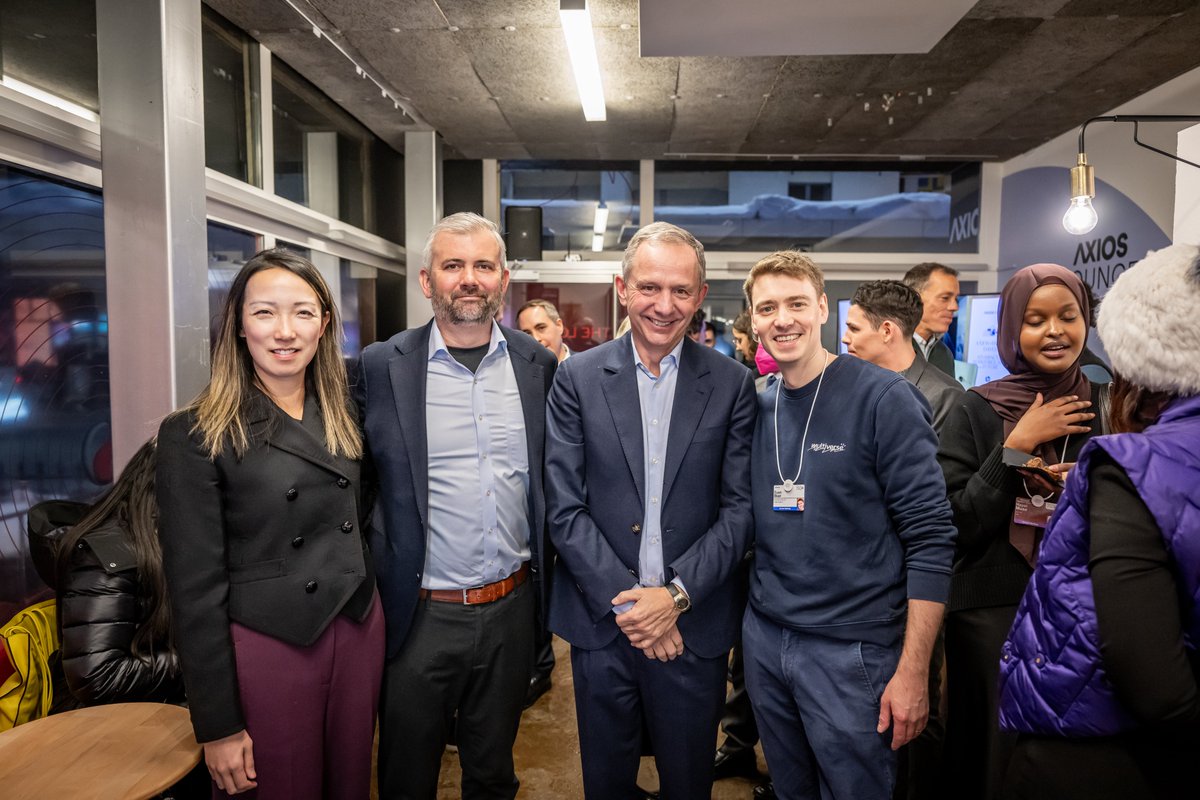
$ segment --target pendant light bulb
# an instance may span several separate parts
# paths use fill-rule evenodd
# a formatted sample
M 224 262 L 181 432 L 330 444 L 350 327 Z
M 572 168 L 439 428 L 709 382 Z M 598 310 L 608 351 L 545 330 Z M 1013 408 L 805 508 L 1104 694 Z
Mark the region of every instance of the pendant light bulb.
M 1093 230 L 1098 222 L 1098 216 L 1091 201 L 1095 194 L 1094 168 L 1088 164 L 1085 153 L 1079 152 L 1076 166 L 1070 170 L 1071 188 L 1071 200 L 1070 205 L 1063 217 L 1063 227 L 1072 235 L 1083 235 Z
M 1094 208 L 1090 197 L 1085 195 L 1072 198 L 1070 205 L 1063 217 L 1062 223 L 1067 232 L 1074 235 L 1082 235 L 1091 232 L 1096 226 L 1098 222 L 1098 215 Z

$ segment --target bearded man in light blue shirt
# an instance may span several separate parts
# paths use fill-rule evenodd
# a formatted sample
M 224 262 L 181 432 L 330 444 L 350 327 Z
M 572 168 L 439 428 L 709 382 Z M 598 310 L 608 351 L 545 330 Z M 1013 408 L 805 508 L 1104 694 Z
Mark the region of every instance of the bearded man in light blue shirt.
M 387 655 L 380 711 L 379 784 L 382 798 L 434 798 L 449 727 L 456 717 L 464 797 L 513 798 L 519 787 L 511 756 L 533 663 L 535 631 L 545 612 L 545 577 L 551 560 L 544 547 L 545 513 L 542 483 L 545 401 L 558 361 L 531 337 L 493 321 L 509 280 L 503 241 L 494 223 L 470 213 L 449 216 L 433 228 L 423 254 L 420 285 L 432 304 L 434 321 L 364 349 L 354 396 L 363 414 L 367 449 L 378 476 L 379 496 L 370 543 L 387 625 Z

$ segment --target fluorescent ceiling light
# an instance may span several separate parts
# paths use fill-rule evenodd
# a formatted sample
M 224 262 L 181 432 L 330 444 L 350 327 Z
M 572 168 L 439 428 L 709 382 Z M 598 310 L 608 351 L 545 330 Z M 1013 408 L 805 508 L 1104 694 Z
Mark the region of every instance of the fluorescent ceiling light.
M 590 17 L 585 0 L 560 0 L 560 18 L 584 115 L 587 121 L 606 121 L 606 110 L 599 67 Z
M 98 121 L 97 115 L 89 109 L 58 96 L 23 82 L 6 74 L 0 81 L 1 84 L 13 90 L 92 122 Z
M 592 252 L 599 252 L 603 251 L 604 241 L 604 233 L 594 233 L 592 243 Z
M 607 229 L 609 210 L 605 204 L 600 203 L 595 212 L 593 232 L 596 234 L 604 234 Z

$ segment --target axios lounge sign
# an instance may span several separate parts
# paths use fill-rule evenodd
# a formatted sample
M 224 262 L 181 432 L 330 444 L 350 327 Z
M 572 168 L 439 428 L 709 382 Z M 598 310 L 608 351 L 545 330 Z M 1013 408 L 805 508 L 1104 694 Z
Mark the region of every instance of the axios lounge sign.
M 1149 251 L 1170 245 L 1168 237 L 1139 206 L 1110 185 L 1098 180 L 1094 203 L 1100 222 L 1093 231 L 1083 236 L 1068 234 L 1060 222 L 1068 203 L 1069 174 L 1067 168 L 1037 167 L 1005 177 L 1002 188 L 999 264 L 999 285 L 1003 285 L 1015 271 L 1028 264 L 1050 262 L 1069 267 L 1091 286 L 1097 297 L 1103 296 L 1119 275 L 1131 267 Z
M 1112 235 L 1080 241 L 1076 247 L 1074 259 L 1070 266 L 1082 279 L 1092 287 L 1097 296 L 1102 296 L 1121 273 L 1136 263 L 1138 259 L 1128 257 L 1128 232 L 1122 232 L 1116 236 Z

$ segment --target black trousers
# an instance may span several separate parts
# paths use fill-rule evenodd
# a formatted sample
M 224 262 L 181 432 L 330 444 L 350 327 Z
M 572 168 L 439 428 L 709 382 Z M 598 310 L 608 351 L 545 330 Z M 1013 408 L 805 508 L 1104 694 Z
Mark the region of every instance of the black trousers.
M 1197 792 L 1193 766 L 1200 742 L 1196 725 L 1189 731 L 1164 727 L 1156 735 L 1138 731 L 1122 736 L 1069 739 L 1058 737 L 1023 735 L 1018 737 L 1007 773 L 1003 795 L 1004 800 L 1172 800 L 1196 796 Z
M 514 771 L 512 751 L 533 666 L 535 631 L 535 597 L 533 585 L 527 582 L 508 595 L 491 604 L 464 605 L 426 600 L 418 604 L 410 631 L 400 653 L 385 665 L 380 716 L 379 787 L 381 800 L 435 800 L 441 761 L 452 721 L 457 714 L 457 741 L 462 769 L 462 795 L 465 800 L 512 800 L 520 786 Z
M 553 648 L 553 635 L 542 621 L 537 627 L 535 642 L 535 663 L 532 677 L 540 678 L 550 676 L 556 664 L 556 659 Z
M 893 795 L 894 800 L 941 800 L 945 796 L 945 781 L 942 758 L 946 724 L 940 708 L 942 692 L 942 673 L 945 662 L 945 631 L 943 626 L 936 637 L 931 656 L 928 691 L 929 699 L 929 714 L 926 726 L 916 738 L 901 748 L 899 754 L 896 784 Z
M 1015 616 L 1016 605 L 953 611 L 946 617 L 945 640 L 948 681 L 948 713 L 944 755 L 949 783 L 948 796 L 957 800 L 994 800 L 999 797 L 1015 740 L 1015 735 L 1000 731 L 998 717 L 998 681 L 1001 650 Z
M 728 675 L 731 686 L 725 700 L 724 711 L 720 726 L 725 738 L 720 748 L 731 753 L 751 751 L 759 741 L 759 735 L 752 708 L 750 699 L 745 687 L 744 660 L 740 635 L 732 651 Z

